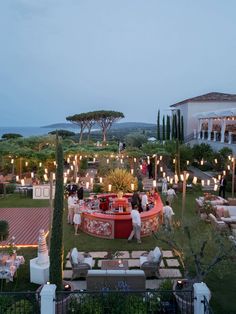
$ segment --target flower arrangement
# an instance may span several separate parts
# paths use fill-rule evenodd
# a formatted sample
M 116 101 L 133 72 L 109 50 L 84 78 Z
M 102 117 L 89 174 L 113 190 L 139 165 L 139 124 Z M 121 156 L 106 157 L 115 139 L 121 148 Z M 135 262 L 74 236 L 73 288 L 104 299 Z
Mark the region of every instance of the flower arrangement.
M 213 206 L 210 202 L 206 201 L 204 201 L 203 206 L 203 213 L 206 213 L 208 216 L 211 212 L 212 213 L 214 214 L 214 210 Z
M 12 236 L 7 245 L 8 245 L 8 254 L 11 256 L 17 252 L 17 246 L 15 244 L 15 238 L 16 237 Z

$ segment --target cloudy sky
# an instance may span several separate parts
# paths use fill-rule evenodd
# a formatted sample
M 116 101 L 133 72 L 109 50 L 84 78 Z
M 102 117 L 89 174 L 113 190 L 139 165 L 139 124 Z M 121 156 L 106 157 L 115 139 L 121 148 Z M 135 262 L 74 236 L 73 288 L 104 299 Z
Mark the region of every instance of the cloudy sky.
M 38 126 L 65 121 L 65 117 L 72 114 L 101 109 L 122 111 L 126 117 L 124 121 L 132 121 L 155 122 L 158 108 L 163 113 L 167 113 L 169 105 L 187 98 L 213 91 L 232 93 L 236 93 L 236 0 L 230 0 L 59 0 L 0 0 L 0 38 L 1 42 L 0 57 L 0 126 Z

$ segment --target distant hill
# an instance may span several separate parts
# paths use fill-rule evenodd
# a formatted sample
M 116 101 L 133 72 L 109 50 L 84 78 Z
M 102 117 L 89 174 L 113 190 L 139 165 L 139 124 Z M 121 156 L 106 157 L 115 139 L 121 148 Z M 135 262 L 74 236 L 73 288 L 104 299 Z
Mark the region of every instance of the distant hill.
M 151 123 L 137 122 L 121 122 L 119 123 L 114 123 L 111 128 L 112 129 L 133 129 L 133 128 L 137 129 L 148 128 L 152 128 L 156 126 L 156 125 Z M 42 126 L 42 128 L 63 129 L 69 129 L 73 128 L 74 129 L 78 129 L 78 126 L 72 123 L 55 123 L 57 124 L 45 125 L 47 126 Z M 93 128 L 93 129 L 97 129 L 98 127 L 96 124 Z

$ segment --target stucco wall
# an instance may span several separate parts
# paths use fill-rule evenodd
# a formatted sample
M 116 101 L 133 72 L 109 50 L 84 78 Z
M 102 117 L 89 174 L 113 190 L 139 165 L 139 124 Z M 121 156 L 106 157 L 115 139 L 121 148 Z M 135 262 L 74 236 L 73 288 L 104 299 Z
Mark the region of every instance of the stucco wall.
M 184 136 L 186 137 L 192 133 L 194 129 L 198 129 L 198 119 L 193 116 L 199 113 L 212 111 L 219 110 L 223 110 L 228 108 L 232 108 L 236 107 L 236 102 L 211 102 L 207 101 L 209 102 L 191 102 L 183 104 L 173 108 L 174 109 L 180 109 L 182 116 L 183 114 L 184 120 Z

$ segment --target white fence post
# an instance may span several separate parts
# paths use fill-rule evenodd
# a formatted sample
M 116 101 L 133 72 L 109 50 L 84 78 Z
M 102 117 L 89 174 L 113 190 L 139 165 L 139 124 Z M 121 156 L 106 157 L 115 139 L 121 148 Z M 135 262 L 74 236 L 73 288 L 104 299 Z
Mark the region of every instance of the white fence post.
M 208 303 L 209 302 L 211 295 L 210 291 L 206 284 L 202 282 L 203 283 L 196 283 L 193 285 L 194 291 L 194 314 L 203 314 L 205 313 L 204 308 L 204 296 Z
M 56 285 L 52 284 L 45 284 L 42 289 L 40 293 L 41 299 L 41 314 L 55 314 L 55 301 L 54 303 L 55 297 Z

